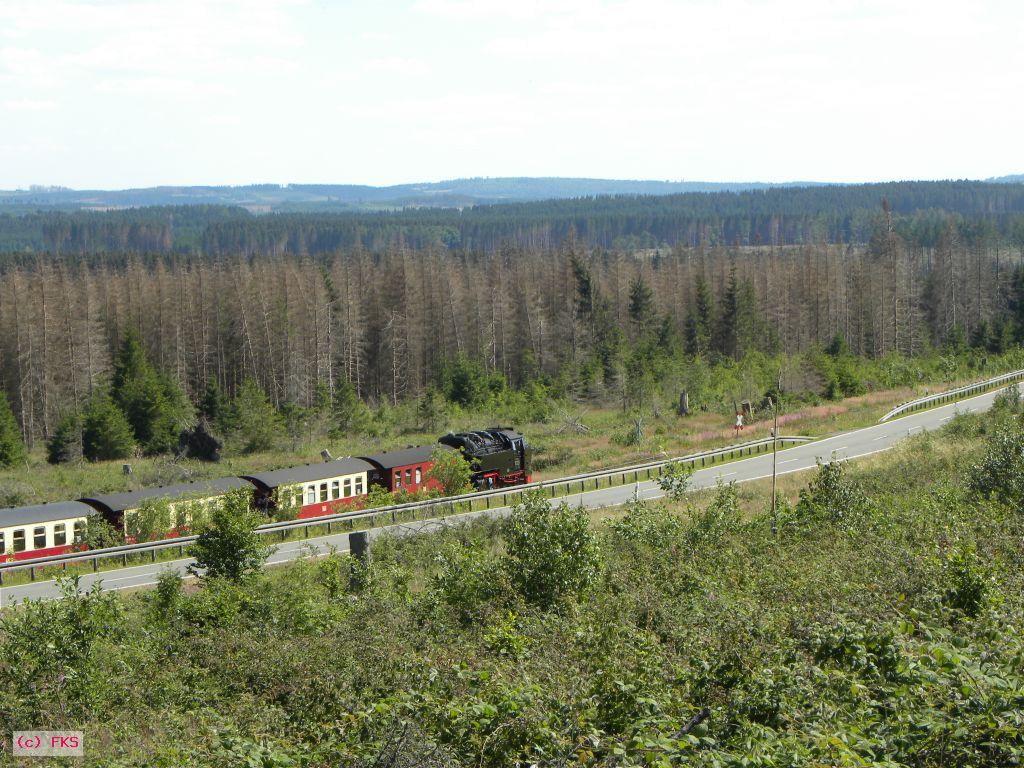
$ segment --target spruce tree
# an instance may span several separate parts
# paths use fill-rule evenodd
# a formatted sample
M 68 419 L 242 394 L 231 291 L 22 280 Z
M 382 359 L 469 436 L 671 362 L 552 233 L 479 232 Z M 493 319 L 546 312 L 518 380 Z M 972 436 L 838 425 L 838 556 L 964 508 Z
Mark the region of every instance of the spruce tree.
M 222 421 L 226 418 L 229 407 L 229 403 L 215 378 L 210 378 L 198 406 L 199 415 L 207 420 L 211 424 L 223 427 Z
M 80 414 L 76 412 L 72 412 L 65 415 L 59 422 L 54 432 L 47 443 L 47 461 L 52 464 L 72 462 L 82 457 L 82 422 Z
M 131 456 L 134 446 L 132 428 L 125 416 L 106 392 L 96 392 L 83 413 L 82 424 L 82 448 L 84 457 L 91 461 L 122 459 Z
M 136 334 L 129 329 L 116 356 L 111 391 L 113 400 L 122 411 L 130 424 L 136 441 L 148 453 L 153 454 L 171 451 L 177 443 L 179 433 L 191 419 L 191 406 L 178 386 L 168 378 L 160 375 L 148 360 Z
M 258 383 L 251 379 L 247 379 L 240 388 L 232 404 L 232 416 L 237 438 L 243 451 L 249 453 L 270 450 L 276 445 L 283 426 L 282 418 Z
M 687 314 L 685 330 L 686 338 L 686 351 L 691 357 L 704 356 L 710 351 L 713 322 L 713 300 L 707 283 L 703 275 L 699 275 L 694 285 L 694 301 Z
M 653 292 L 642 277 L 639 275 L 630 282 L 628 311 L 631 319 L 636 326 L 638 333 L 643 333 L 651 317 L 653 309 Z
M 342 380 L 336 388 L 334 394 L 331 411 L 331 423 L 330 436 L 334 439 L 350 434 L 363 432 L 369 427 L 372 416 L 369 409 L 361 399 L 350 381 Z
M 9 467 L 24 461 L 27 455 L 18 424 L 5 393 L 0 392 L 0 467 Z

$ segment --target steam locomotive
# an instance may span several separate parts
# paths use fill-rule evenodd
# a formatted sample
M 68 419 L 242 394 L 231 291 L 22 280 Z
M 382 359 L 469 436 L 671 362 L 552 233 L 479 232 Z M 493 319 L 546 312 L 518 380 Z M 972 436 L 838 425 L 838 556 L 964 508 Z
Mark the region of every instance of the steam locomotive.
M 477 489 L 483 490 L 526 483 L 530 483 L 529 466 L 529 447 L 524 436 L 512 428 L 498 426 L 472 432 L 450 433 L 440 438 L 439 443 L 461 451 L 473 467 L 472 482 Z

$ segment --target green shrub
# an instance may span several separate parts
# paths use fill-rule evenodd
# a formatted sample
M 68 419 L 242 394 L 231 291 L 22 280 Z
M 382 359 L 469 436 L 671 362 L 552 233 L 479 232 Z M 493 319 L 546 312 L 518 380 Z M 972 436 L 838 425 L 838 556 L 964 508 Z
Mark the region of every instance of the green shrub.
M 692 468 L 678 462 L 671 462 L 663 467 L 657 479 L 658 485 L 666 494 L 671 501 L 680 501 L 688 493 L 690 479 L 693 473 Z
M 663 507 L 639 500 L 626 503 L 626 513 L 624 517 L 611 523 L 609 527 L 622 540 L 636 546 L 662 549 L 671 541 L 676 539 L 682 534 L 684 527 L 682 520 Z
M 599 573 L 601 558 L 596 539 L 589 529 L 589 519 L 583 507 L 572 508 L 564 502 L 554 509 L 538 489 L 527 493 L 522 503 L 515 506 L 503 528 L 506 549 L 505 568 L 514 586 L 526 601 L 546 607 L 566 596 L 581 597 L 595 581 Z
M 991 597 L 993 586 L 993 575 L 978 556 L 975 547 L 960 545 L 952 551 L 945 562 L 946 588 L 943 595 L 943 603 L 971 618 L 976 618 Z
M 237 489 L 227 493 L 211 512 L 206 526 L 190 549 L 190 554 L 197 562 L 189 569 L 194 573 L 204 572 L 203 577 L 207 579 L 223 578 L 232 581 L 240 581 L 262 569 L 264 562 L 273 550 L 254 529 L 263 522 L 263 518 L 251 508 L 251 492 L 244 489 Z
M 844 465 L 836 460 L 825 463 L 819 461 L 816 475 L 805 488 L 800 491 L 799 500 L 795 508 L 796 517 L 805 521 L 815 521 L 838 522 L 857 517 L 868 509 L 868 500 L 859 485 L 845 476 Z
M 457 495 L 471 491 L 472 467 L 470 463 L 459 450 L 454 450 L 441 446 L 436 446 L 433 451 L 431 457 L 432 466 L 424 478 L 425 482 L 433 481 L 439 484 L 443 495 L 448 496 Z
M 1018 422 L 1003 425 L 987 438 L 984 452 L 980 459 L 971 466 L 967 473 L 967 486 L 972 493 L 983 497 L 992 497 L 1004 503 L 1019 506 L 1024 500 L 1024 430 Z
M 431 594 L 440 602 L 448 606 L 463 624 L 471 624 L 485 620 L 492 612 L 504 609 L 504 604 L 511 590 L 498 561 L 480 546 L 468 546 L 456 541 L 437 554 L 437 569 L 430 583 Z

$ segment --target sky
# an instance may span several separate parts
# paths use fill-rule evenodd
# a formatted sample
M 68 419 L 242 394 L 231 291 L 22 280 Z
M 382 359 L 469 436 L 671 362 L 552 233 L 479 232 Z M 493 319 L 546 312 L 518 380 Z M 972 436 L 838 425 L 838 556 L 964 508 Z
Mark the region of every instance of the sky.
M 551 176 L 720 181 L 865 181 L 899 179 L 982 178 L 1024 171 L 1024 4 L 1016 0 L 864 0 L 312 0 L 0 0 L 0 189 L 36 184 L 105 189 L 173 184 L 342 183 L 387 184 L 482 176 Z

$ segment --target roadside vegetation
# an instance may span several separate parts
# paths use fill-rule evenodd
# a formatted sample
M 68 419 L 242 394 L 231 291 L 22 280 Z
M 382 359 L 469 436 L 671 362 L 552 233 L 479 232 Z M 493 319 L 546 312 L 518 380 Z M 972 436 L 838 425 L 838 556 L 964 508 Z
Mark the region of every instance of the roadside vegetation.
M 85 728 L 89 765 L 260 766 L 832 766 L 1003 766 L 1019 764 L 1024 754 L 1024 578 L 1024 519 L 1020 511 L 1024 433 L 1019 398 L 1002 394 L 991 414 L 958 416 L 940 433 L 918 436 L 880 459 L 857 465 L 825 465 L 810 476 L 787 477 L 777 515 L 771 514 L 763 486 L 725 487 L 685 496 L 686 472 L 670 473 L 668 498 L 595 515 L 530 497 L 510 518 L 401 541 L 377 540 L 366 563 L 336 555 L 263 571 L 254 568 L 262 551 L 195 584 L 164 576 L 158 589 L 141 595 L 80 594 L 68 583 L 68 599 L 5 611 L 0 618 L 0 727 Z M 236 517 L 217 526 L 221 537 L 247 538 Z

